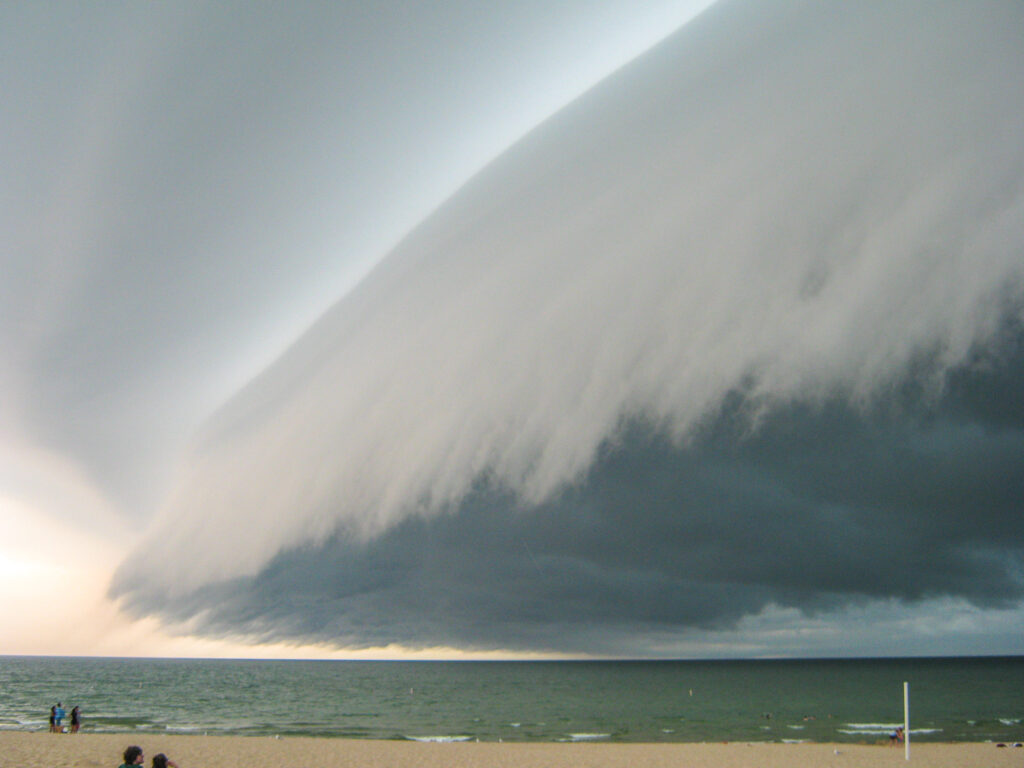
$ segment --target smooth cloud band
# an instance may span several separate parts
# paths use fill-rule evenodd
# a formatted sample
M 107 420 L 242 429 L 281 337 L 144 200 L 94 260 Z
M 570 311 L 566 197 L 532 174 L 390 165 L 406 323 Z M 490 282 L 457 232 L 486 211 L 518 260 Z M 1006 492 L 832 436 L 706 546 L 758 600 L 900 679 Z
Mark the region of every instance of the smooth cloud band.
M 700 451 L 735 397 L 748 429 L 798 408 L 840 402 L 853 413 L 874 409 L 908 381 L 925 382 L 924 401 L 939 402 L 947 376 L 999 351 L 1008 323 L 1019 322 L 1024 291 L 1024 146 L 1014 139 L 1024 118 L 1023 12 L 1014 4 L 911 3 L 863 7 L 810 3 L 775 7 L 725 2 L 608 80 L 519 143 L 420 226 L 377 270 L 211 422 L 186 474 L 141 549 L 165 565 L 142 574 L 126 562 L 112 588 L 134 610 L 186 617 L 286 566 L 298 569 L 293 552 L 321 552 L 330 563 L 440 514 L 463 514 L 481 486 L 499 495 L 508 514 L 555 508 L 575 488 L 592 488 L 603 457 L 639 422 L 669 440 L 670 452 Z M 273 606 L 243 600 L 254 627 L 280 624 L 302 635 L 283 590 Z M 359 643 L 359 624 L 314 623 L 306 630 Z M 676 472 L 674 496 L 699 499 L 704 480 Z M 755 589 L 720 617 L 756 612 L 769 597 Z M 680 506 L 683 527 L 716 508 Z M 639 471 L 632 499 L 646 499 L 654 480 Z M 684 625 L 704 615 L 694 606 L 667 619 Z M 500 637 L 473 637 L 473 642 L 500 646 Z

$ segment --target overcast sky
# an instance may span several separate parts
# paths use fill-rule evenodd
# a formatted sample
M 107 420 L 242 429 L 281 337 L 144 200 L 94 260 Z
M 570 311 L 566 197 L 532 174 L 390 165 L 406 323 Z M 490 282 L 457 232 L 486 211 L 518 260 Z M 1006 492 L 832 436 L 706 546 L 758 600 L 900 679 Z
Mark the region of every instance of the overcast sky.
M 708 2 L 445 3 L 9 6 L 1 10 L 0 205 L 0 517 L 10 534 L 0 546 L 0 652 L 256 655 L 552 654 L 698 657 L 1024 653 L 1024 150 L 1024 10 L 1016 3 L 764 3 L 722 0 L 687 24 Z M 78 614 L 52 616 L 45 595 L 81 592 Z M 73 638 L 83 615 L 93 628 Z

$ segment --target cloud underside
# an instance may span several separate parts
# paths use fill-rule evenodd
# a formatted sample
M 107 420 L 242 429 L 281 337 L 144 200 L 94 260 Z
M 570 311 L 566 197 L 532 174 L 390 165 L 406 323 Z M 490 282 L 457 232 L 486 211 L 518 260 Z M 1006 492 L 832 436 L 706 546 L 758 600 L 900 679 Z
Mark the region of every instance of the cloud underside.
M 1021 597 L 1022 406 L 1021 320 L 1024 303 L 1024 145 L 1016 140 L 1024 115 L 1024 11 L 1007 3 L 976 11 L 956 2 L 866 6 L 727 2 L 717 6 L 526 137 L 428 219 L 353 292 L 211 422 L 181 481 L 140 548 L 119 570 L 112 590 L 132 612 L 193 621 L 200 631 L 325 640 L 345 645 L 412 644 L 608 652 L 650 632 L 728 627 L 772 604 L 820 613 L 855 601 L 955 596 L 988 606 L 1008 606 Z
M 457 507 L 429 517 L 410 517 L 369 542 L 338 535 L 322 544 L 282 552 L 255 577 L 224 582 L 154 604 L 128 602 L 129 608 L 179 622 L 202 616 L 191 628 L 202 633 L 358 647 L 394 645 L 608 654 L 649 654 L 651 636 L 669 648 L 682 646 L 693 630 L 728 632 L 740 621 L 772 606 L 794 608 L 807 617 L 891 599 L 911 605 L 931 598 L 962 598 L 987 609 L 1011 607 L 1024 597 L 1024 540 L 1019 527 L 1024 484 L 1024 406 L 1015 389 L 1024 374 L 1024 334 L 1007 342 L 1016 352 L 998 366 L 978 365 L 953 377 L 943 397 L 924 408 L 911 385 L 884 411 L 859 412 L 838 401 L 811 408 L 799 405 L 777 413 L 752 431 L 741 394 L 689 446 L 677 446 L 646 424 L 632 423 L 605 445 L 585 481 L 541 505 L 525 506 L 483 478 Z M 921 648 L 911 625 L 888 649 Z M 819 652 L 850 652 L 834 639 Z

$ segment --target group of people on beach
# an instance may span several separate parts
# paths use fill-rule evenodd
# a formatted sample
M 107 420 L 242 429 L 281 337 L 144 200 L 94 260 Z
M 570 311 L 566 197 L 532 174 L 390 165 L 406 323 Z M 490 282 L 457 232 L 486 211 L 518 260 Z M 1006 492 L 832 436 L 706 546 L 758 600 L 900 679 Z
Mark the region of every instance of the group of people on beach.
M 132 768 L 136 766 L 144 765 L 144 755 L 141 747 L 132 745 L 126 748 L 123 754 L 123 764 L 118 768 Z M 178 768 L 177 764 L 173 761 L 169 759 L 162 753 L 158 753 L 152 757 L 152 768 Z
M 63 720 L 66 714 L 61 702 L 57 702 L 50 710 L 49 729 L 51 733 L 64 733 Z M 78 732 L 81 724 L 81 716 L 80 707 L 76 705 L 70 712 L 70 728 L 69 733 L 73 734 Z

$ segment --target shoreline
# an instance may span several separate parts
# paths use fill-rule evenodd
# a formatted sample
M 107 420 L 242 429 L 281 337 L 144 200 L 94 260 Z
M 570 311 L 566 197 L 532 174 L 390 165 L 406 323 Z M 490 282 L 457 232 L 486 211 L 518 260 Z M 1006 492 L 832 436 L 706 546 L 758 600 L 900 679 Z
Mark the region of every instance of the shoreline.
M 797 744 L 729 742 L 725 743 L 509 742 L 454 742 L 446 743 L 313 737 L 221 736 L 112 733 L 51 734 L 47 732 L 1 731 L 0 736 L 0 768 L 22 768 L 27 765 L 45 765 L 49 768 L 112 768 L 120 764 L 124 748 L 133 743 L 143 748 L 147 767 L 153 755 L 161 751 L 183 768 L 297 768 L 317 765 L 344 768 L 567 768 L 677 768 L 682 765 L 692 768 L 878 768 L 916 764 L 930 768 L 962 768 L 966 766 L 1017 767 L 1024 756 L 1024 748 L 1000 748 L 994 743 L 923 743 L 911 745 L 910 762 L 905 761 L 903 748 L 888 745 L 805 743 Z

